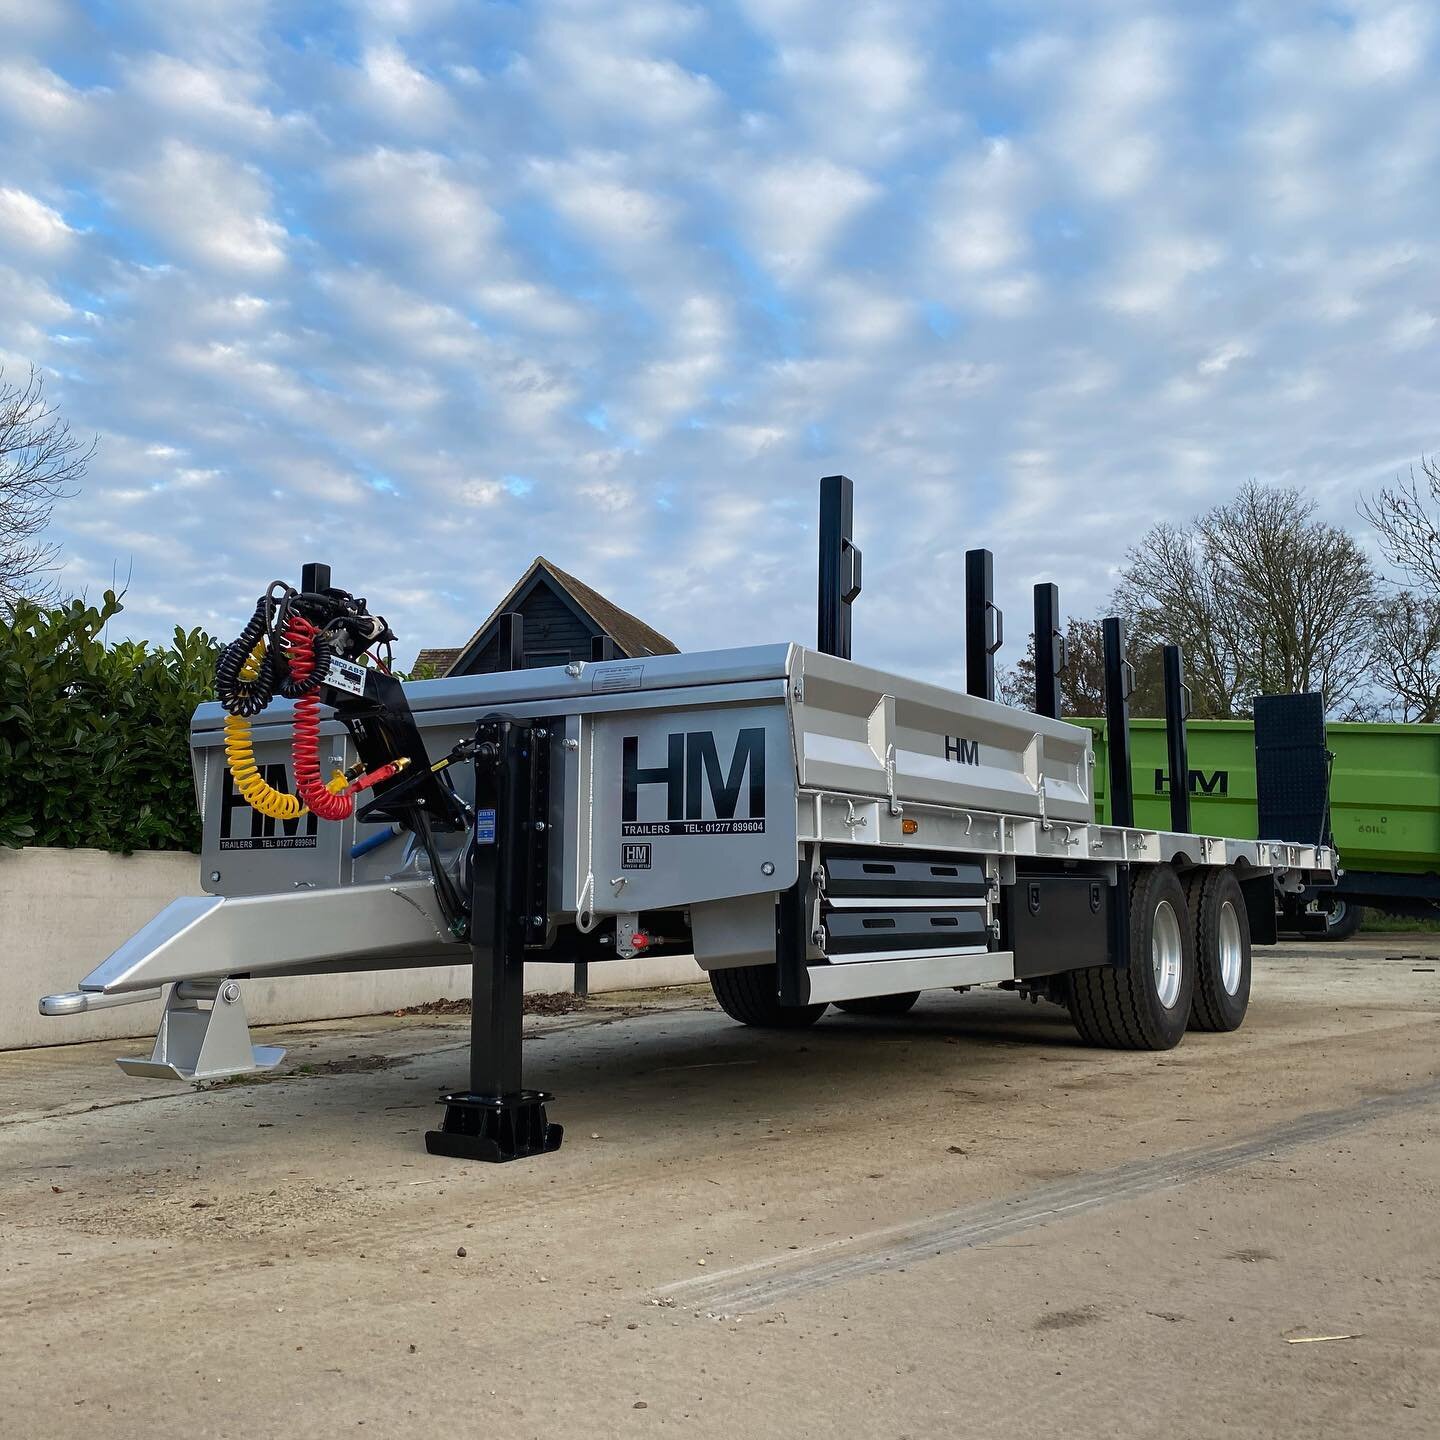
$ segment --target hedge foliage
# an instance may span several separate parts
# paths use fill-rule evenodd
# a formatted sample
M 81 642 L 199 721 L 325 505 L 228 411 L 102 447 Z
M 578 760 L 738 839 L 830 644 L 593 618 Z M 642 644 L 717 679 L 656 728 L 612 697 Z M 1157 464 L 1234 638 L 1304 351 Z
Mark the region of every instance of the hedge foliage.
M 200 832 L 189 758 L 189 723 L 197 703 L 213 695 L 216 642 L 201 630 L 177 631 L 166 649 L 128 640 L 109 645 L 103 638 L 106 623 L 123 610 L 119 598 L 108 590 L 99 609 L 78 600 L 50 608 L 21 600 L 0 619 L 0 844 L 96 848 L 112 851 L 199 849 Z

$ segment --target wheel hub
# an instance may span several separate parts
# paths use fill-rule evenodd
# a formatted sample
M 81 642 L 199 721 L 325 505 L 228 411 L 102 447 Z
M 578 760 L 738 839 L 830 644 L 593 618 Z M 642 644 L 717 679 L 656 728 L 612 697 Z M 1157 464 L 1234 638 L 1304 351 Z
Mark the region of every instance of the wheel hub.
M 1162 901 L 1156 908 L 1152 930 L 1152 965 L 1156 992 L 1161 1004 L 1167 1009 L 1173 1008 L 1179 998 L 1182 982 L 1183 958 L 1183 946 L 1180 922 L 1170 901 Z
M 1234 997 L 1239 991 L 1243 967 L 1243 943 L 1239 917 L 1232 902 L 1226 901 L 1221 908 L 1218 927 L 1219 965 L 1220 980 L 1226 993 Z

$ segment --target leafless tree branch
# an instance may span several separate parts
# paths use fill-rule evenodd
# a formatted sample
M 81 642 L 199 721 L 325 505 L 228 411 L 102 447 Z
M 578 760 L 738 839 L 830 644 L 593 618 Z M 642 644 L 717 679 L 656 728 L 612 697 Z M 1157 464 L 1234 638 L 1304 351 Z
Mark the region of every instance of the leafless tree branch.
M 24 383 L 9 382 L 0 368 L 0 603 L 8 604 L 19 598 L 46 598 L 55 595 L 54 570 L 60 547 L 44 537 L 55 503 L 76 494 L 98 442 L 83 443 L 45 399 L 42 374 L 32 366 Z
M 1360 546 L 1342 529 L 1315 519 L 1314 504 L 1295 489 L 1267 487 L 1251 481 L 1230 501 L 1201 514 L 1187 527 L 1158 524 L 1129 552 L 1112 604 L 1130 623 L 1136 652 L 1168 642 L 1182 646 L 1198 716 L 1223 717 L 1247 714 L 1255 694 L 1322 690 L 1333 713 L 1352 704 L 1357 686 L 1372 673 L 1378 579 Z

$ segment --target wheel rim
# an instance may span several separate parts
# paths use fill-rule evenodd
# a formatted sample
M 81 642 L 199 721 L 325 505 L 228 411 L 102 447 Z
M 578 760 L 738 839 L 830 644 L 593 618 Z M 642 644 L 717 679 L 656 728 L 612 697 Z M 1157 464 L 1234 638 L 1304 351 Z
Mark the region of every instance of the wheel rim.
M 1152 930 L 1152 965 L 1156 992 L 1161 1004 L 1167 1009 L 1173 1008 L 1180 995 L 1183 963 L 1183 947 L 1179 920 L 1170 901 L 1163 901 L 1156 907 Z
M 1334 930 L 1343 924 L 1348 913 L 1348 904 L 1342 900 L 1335 900 L 1327 912 L 1326 925 L 1327 930 Z
M 1237 994 L 1240 986 L 1244 960 L 1242 934 L 1238 915 L 1233 904 L 1227 900 L 1221 907 L 1218 930 L 1220 980 L 1226 993 L 1232 996 Z

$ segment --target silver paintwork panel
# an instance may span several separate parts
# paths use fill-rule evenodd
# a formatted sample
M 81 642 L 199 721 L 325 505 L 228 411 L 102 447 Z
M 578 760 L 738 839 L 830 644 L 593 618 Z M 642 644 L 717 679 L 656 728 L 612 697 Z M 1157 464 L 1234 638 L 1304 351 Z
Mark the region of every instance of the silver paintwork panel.
M 982 856 L 1130 863 L 1178 863 L 1182 865 L 1239 865 L 1259 871 L 1324 877 L 1333 873 L 1334 855 L 1328 848 L 1279 842 L 1253 841 L 1101 825 L 1036 820 L 963 807 L 907 805 L 902 816 L 891 813 L 888 804 L 820 790 L 801 793 L 797 836 L 802 843 L 877 845 L 897 849 L 938 850 Z M 914 834 L 906 836 L 902 827 L 906 819 L 918 826 Z
M 829 1002 L 910 991 L 984 984 L 1013 978 L 1014 958 L 1011 952 L 987 952 L 932 954 L 915 958 L 890 958 L 868 962 L 807 967 L 811 1003 Z
M 967 806 L 1015 815 L 1086 821 L 1093 818 L 1091 739 L 1084 729 L 807 650 L 800 650 L 793 703 L 799 786 L 912 802 Z
M 431 884 L 424 880 L 400 884 L 325 890 L 305 890 L 260 897 L 183 897 L 173 902 L 85 978 L 80 989 L 108 994 L 149 988 L 184 979 L 284 973 L 311 967 L 338 957 L 383 956 L 398 966 L 457 962 L 470 954 L 445 930 Z

